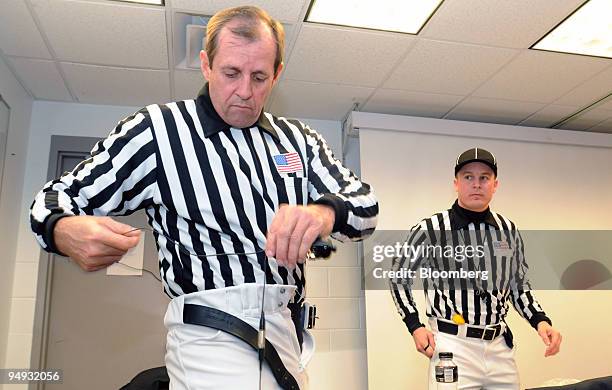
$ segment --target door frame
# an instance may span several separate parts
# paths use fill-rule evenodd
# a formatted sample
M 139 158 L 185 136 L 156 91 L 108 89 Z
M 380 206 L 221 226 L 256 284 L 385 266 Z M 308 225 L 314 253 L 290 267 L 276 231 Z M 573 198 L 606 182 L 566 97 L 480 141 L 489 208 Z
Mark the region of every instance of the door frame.
M 4 181 L 4 173 L 6 169 L 7 155 L 6 153 L 8 144 L 9 136 L 11 121 L 11 107 L 7 101 L 4 98 L 2 94 L 0 94 L 0 104 L 4 105 L 8 110 L 8 116 L 6 126 L 6 139 L 4 145 L 4 150 L 0 152 L 0 156 L 3 160 L 2 163 L 2 167 L 0 171 L 0 196 L 1 194 Z
M 53 261 L 53 254 L 41 250 L 39 261 L 33 332 L 30 366 L 32 370 L 42 370 L 46 369 L 47 348 L 50 306 L 54 265 Z M 64 136 L 52 135 L 50 148 L 47 178 L 48 182 L 62 175 L 63 158 L 87 157 L 95 144 L 101 138 L 74 136 Z M 44 382 L 30 382 L 28 390 L 43 390 Z M 62 367 L 53 367 L 53 369 L 62 369 Z

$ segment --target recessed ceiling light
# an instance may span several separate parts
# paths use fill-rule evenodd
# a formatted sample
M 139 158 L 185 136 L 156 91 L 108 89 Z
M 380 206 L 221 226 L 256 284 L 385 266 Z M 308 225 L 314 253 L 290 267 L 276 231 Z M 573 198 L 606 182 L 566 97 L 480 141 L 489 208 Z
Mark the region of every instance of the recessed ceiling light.
M 563 21 L 538 42 L 532 46 L 532 48 L 542 50 L 594 56 L 612 58 L 612 1 L 608 0 L 589 0 Z
M 163 6 L 165 1 L 166 0 L 116 0 L 114 1 L 127 2 L 143 4 L 146 4 Z
M 417 34 L 439 6 L 444 0 L 322 0 L 312 0 L 305 21 L 327 24 L 356 27 L 370 29 Z

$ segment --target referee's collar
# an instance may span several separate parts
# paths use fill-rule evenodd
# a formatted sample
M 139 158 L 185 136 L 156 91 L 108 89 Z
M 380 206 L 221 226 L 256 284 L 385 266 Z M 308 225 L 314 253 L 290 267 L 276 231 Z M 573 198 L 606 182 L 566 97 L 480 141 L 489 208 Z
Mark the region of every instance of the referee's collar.
M 479 224 L 483 222 L 496 228 L 499 229 L 498 225 L 489 208 L 481 212 L 476 212 L 465 209 L 458 204 L 458 200 L 456 200 L 449 211 L 450 215 L 451 228 L 454 230 L 459 230 L 465 228 L 471 223 Z
M 199 115 L 203 120 L 202 126 L 204 136 L 207 138 L 219 132 L 229 130 L 232 126 L 225 122 L 216 111 L 210 98 L 208 82 L 206 83 L 199 92 L 196 102 L 196 107 Z M 249 127 L 257 126 L 267 132 L 278 140 L 278 134 L 262 110 L 256 123 Z

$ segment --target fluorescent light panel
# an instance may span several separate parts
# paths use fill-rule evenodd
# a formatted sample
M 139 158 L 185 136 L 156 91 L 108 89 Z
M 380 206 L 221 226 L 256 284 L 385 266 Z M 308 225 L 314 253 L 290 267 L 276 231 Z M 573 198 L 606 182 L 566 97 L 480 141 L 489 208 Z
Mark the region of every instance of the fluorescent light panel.
M 379 30 L 417 34 L 443 0 L 313 0 L 306 18 L 306 22 L 312 22 L 355 27 Z
M 128 2 L 133 3 L 146 4 L 163 6 L 165 0 L 116 0 L 114 1 Z
M 565 20 L 532 47 L 535 49 L 602 57 L 612 58 L 612 0 L 589 0 L 569 17 Z

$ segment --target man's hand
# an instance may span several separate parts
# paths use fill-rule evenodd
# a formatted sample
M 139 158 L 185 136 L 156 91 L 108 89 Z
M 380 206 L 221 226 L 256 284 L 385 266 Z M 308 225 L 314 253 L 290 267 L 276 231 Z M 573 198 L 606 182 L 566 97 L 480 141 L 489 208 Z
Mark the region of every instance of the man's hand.
M 435 347 L 435 339 L 433 333 L 424 327 L 419 327 L 421 328 L 416 329 L 412 334 L 417 351 L 423 354 L 431 359 L 434 353 Z
M 560 349 L 560 345 L 562 340 L 561 334 L 545 321 L 538 322 L 537 331 L 538 333 L 547 347 L 544 356 L 552 356 L 558 353 Z
M 332 207 L 321 205 L 310 205 L 306 206 L 296 205 L 281 205 L 273 219 L 267 234 L 266 255 L 275 258 L 280 264 L 292 269 L 298 261 L 303 262 L 313 242 L 319 237 L 326 237 L 331 234 L 335 219 L 335 213 Z
M 58 250 L 72 259 L 85 271 L 96 271 L 104 268 L 120 260 L 127 251 L 138 244 L 141 232 L 128 225 L 116 221 L 109 217 L 83 216 L 62 217 L 54 227 L 54 241 Z

